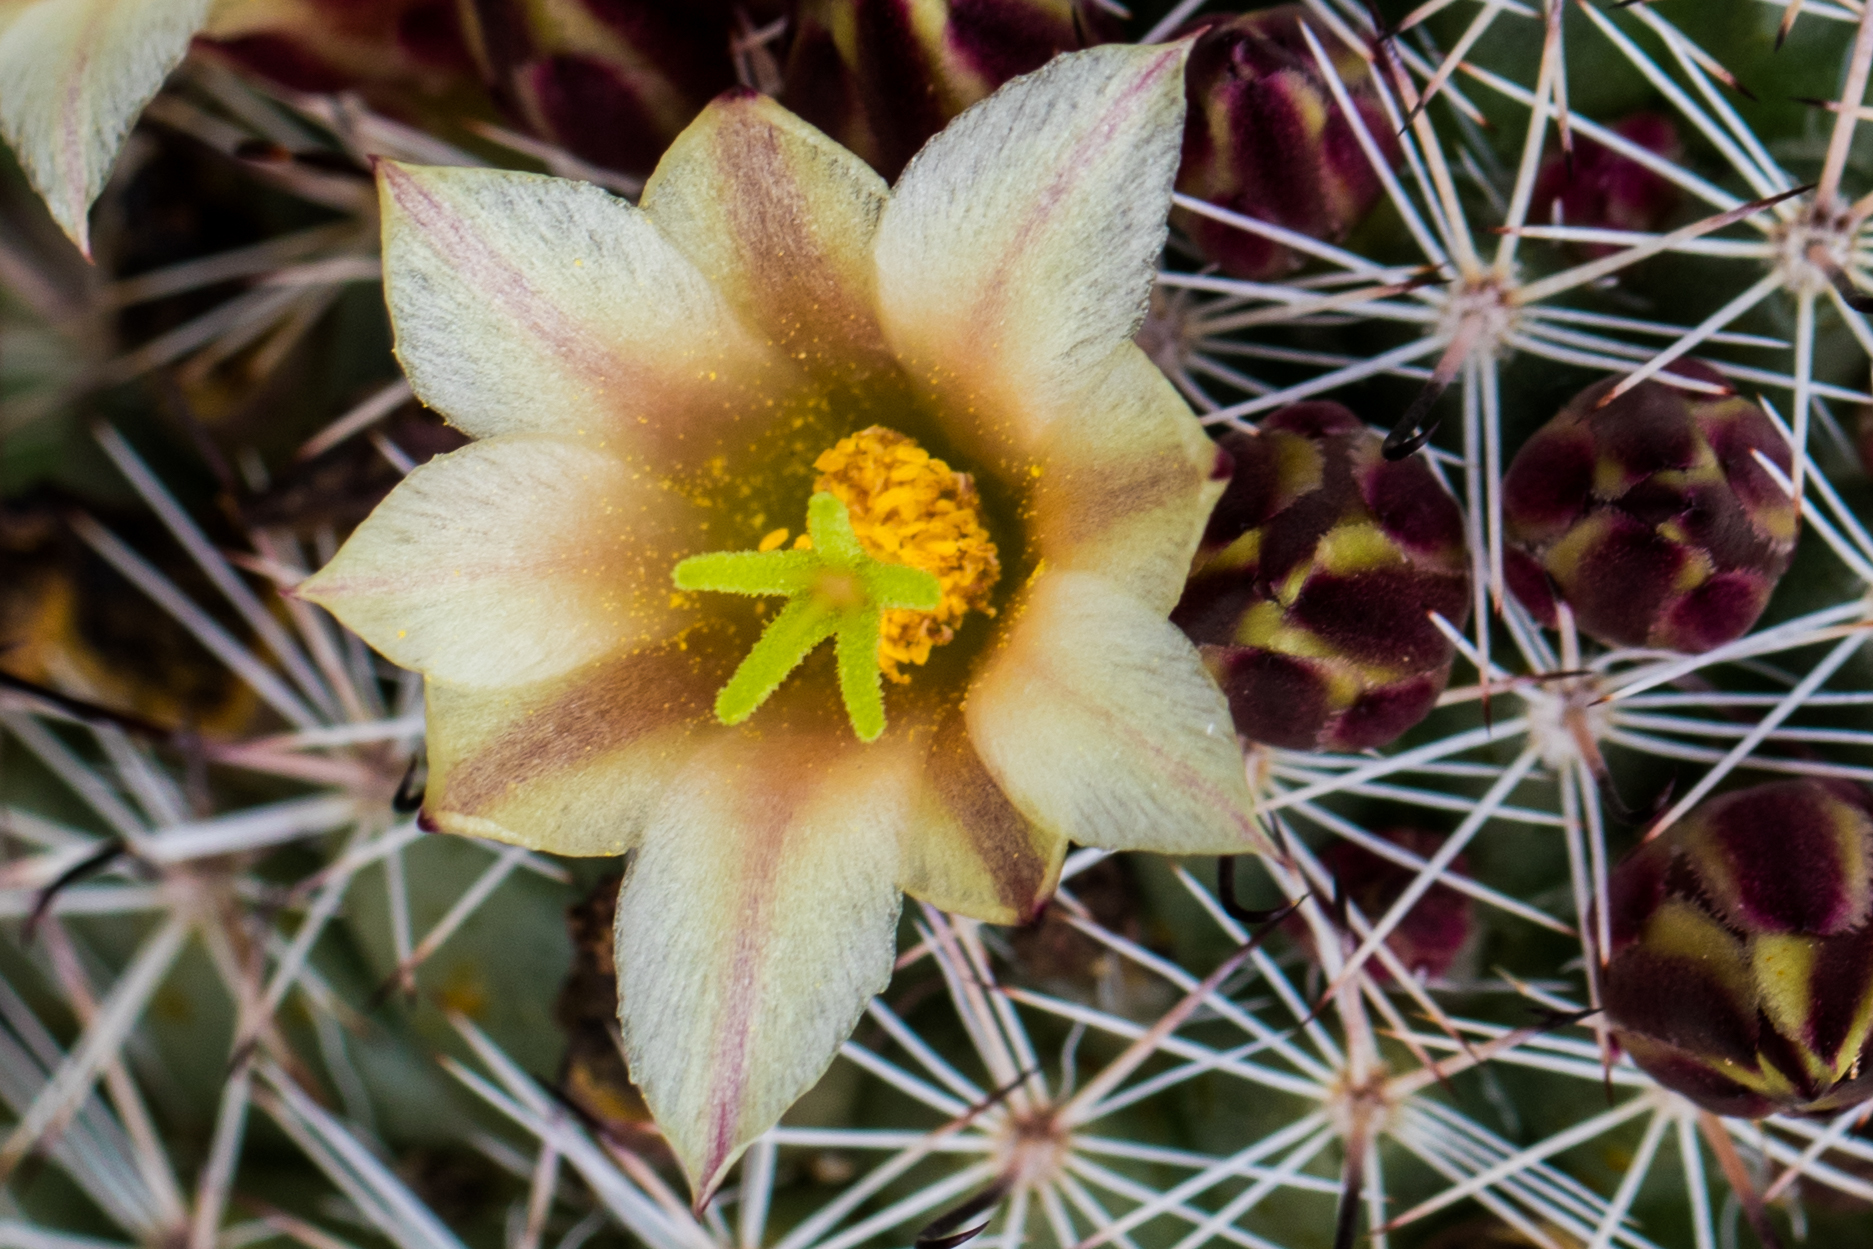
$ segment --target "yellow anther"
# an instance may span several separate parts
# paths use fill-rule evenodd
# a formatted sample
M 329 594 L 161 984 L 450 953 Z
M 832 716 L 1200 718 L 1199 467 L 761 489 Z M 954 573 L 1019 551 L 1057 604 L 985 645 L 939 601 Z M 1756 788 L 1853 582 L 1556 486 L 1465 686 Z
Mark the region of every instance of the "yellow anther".
M 951 641 L 964 616 L 972 610 L 994 615 L 988 599 L 1000 573 L 997 548 L 978 519 L 979 501 L 970 475 L 956 472 L 901 433 L 875 425 L 843 440 L 817 457 L 815 492 L 830 492 L 846 504 L 857 539 L 872 557 L 927 571 L 938 578 L 942 596 L 936 611 L 891 610 L 884 613 L 878 662 L 883 674 L 896 683 L 909 681 L 901 666 L 925 664 L 933 648 Z
M 777 549 L 786 543 L 791 530 L 785 528 L 779 528 L 770 532 L 763 537 L 758 545 L 758 551 L 767 552 Z

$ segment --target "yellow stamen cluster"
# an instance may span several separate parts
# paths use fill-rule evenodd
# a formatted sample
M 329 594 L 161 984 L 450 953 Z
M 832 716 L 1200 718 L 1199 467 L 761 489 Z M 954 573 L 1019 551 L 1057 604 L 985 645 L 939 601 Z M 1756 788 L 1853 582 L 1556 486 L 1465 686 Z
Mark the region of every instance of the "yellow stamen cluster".
M 988 598 L 1001 573 L 997 549 L 978 517 L 978 498 L 971 477 L 934 458 L 909 437 L 878 425 L 841 440 L 817 458 L 815 492 L 830 492 L 846 504 L 855 534 L 869 556 L 930 572 L 940 581 L 941 599 L 934 612 L 898 609 L 884 611 L 878 666 L 893 683 L 909 682 L 899 665 L 926 663 L 933 647 L 950 642 L 964 616 L 972 609 L 993 615 Z M 785 542 L 785 533 L 764 538 L 762 550 Z M 795 546 L 811 545 L 803 534 Z

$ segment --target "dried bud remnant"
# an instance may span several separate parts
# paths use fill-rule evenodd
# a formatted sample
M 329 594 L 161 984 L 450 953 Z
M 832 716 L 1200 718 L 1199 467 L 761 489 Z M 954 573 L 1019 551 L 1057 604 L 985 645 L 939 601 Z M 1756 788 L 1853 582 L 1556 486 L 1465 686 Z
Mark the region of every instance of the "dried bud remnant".
M 1601 406 L 1616 380 L 1608 378 L 1582 392 L 1522 447 L 1503 479 L 1504 518 L 1511 543 L 1504 572 L 1510 587 L 1536 618 L 1552 627 L 1557 616 L 1549 578 L 1585 633 L 1610 646 L 1648 646 L 1700 653 L 1740 636 L 1754 623 L 1792 557 L 1798 525 L 1793 503 L 1754 455 L 1759 451 L 1786 474 L 1792 462 L 1787 444 L 1766 416 L 1748 398 L 1692 393 L 1661 382 L 1648 382 Z M 1721 384 L 1720 376 L 1701 364 L 1681 363 L 1676 370 L 1686 377 Z
M 1375 145 L 1394 168 L 1401 157 L 1394 130 L 1372 88 L 1366 63 L 1330 33 L 1310 24 L 1300 5 L 1285 5 L 1214 22 L 1203 29 L 1193 49 L 1186 81 L 1188 110 L 1178 190 L 1224 208 L 1324 240 L 1339 241 L 1373 208 L 1383 188 L 1353 126 L 1335 99 L 1302 29 L 1311 29 Z M 1173 217 L 1206 255 L 1234 276 L 1256 281 L 1277 278 L 1299 267 L 1302 258 L 1279 243 L 1185 211 Z
M 1611 961 L 1605 973 L 1604 1002 L 1619 1041 L 1652 1077 L 1715 1113 L 1751 1118 L 1779 1112 L 1827 1114 L 1873 1095 L 1869 1040 L 1873 1028 L 1873 822 L 1865 792 L 1849 784 L 1796 780 L 1755 786 L 1704 802 L 1672 829 L 1629 856 L 1612 875 L 1610 895 Z
M 1353 750 L 1386 744 L 1427 715 L 1448 678 L 1454 648 L 1428 617 L 1434 611 L 1459 626 L 1469 617 L 1470 583 L 1460 510 L 1421 460 L 1385 461 L 1380 438 L 1338 403 L 1312 402 L 1289 406 L 1266 419 L 1256 434 L 1230 433 L 1220 443 L 1236 465 L 1234 478 L 1214 512 L 1174 620 L 1195 641 L 1229 700 L 1237 731 L 1253 740 L 1287 748 Z

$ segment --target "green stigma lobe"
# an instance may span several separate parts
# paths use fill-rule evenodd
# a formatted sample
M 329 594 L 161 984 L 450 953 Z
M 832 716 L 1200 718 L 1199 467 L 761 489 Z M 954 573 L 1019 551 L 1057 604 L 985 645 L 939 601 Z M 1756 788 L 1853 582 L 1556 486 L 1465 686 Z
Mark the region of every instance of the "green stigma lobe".
M 883 733 L 885 720 L 878 656 L 883 609 L 933 610 L 942 592 L 936 576 L 922 570 L 875 560 L 864 551 L 853 530 L 845 503 L 829 492 L 814 494 L 807 509 L 812 550 L 719 552 L 690 557 L 677 564 L 672 576 L 679 589 L 761 596 L 785 595 L 790 601 L 769 624 L 717 697 L 714 713 L 728 726 L 745 721 L 826 637 L 835 637 L 841 696 L 857 737 L 870 743 Z

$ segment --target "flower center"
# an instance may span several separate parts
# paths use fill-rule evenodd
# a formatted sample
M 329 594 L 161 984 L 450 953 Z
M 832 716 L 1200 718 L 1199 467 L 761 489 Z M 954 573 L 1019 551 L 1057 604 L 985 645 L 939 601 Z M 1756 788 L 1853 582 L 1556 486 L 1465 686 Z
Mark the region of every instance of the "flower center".
M 719 721 L 732 726 L 748 718 L 823 640 L 836 639 L 839 688 L 855 732 L 864 742 L 878 739 L 885 727 L 880 675 L 906 683 L 900 664 L 925 664 L 933 647 L 948 642 L 968 610 L 991 612 L 986 599 L 1000 573 L 996 549 L 977 519 L 977 501 L 972 482 L 895 431 L 874 427 L 842 440 L 814 462 L 820 474 L 807 507 L 807 532 L 786 552 L 787 530 L 767 533 L 756 552 L 720 552 L 688 557 L 672 570 L 677 588 L 759 596 L 785 596 L 789 601 L 775 616 L 719 694 L 714 708 Z
M 830 493 L 846 504 L 854 532 L 868 556 L 921 570 L 936 576 L 941 593 L 935 610 L 892 609 L 883 612 L 878 660 L 883 675 L 900 684 L 910 681 L 902 666 L 926 664 L 934 647 L 950 642 L 964 617 L 972 610 L 994 615 L 988 599 L 1001 571 L 996 547 L 979 520 L 979 502 L 972 478 L 932 456 L 907 435 L 876 425 L 843 439 L 816 458 L 815 493 Z M 787 531 L 778 529 L 763 540 L 761 548 L 770 551 L 786 541 Z M 811 548 L 811 539 L 803 534 L 794 544 L 797 549 Z

